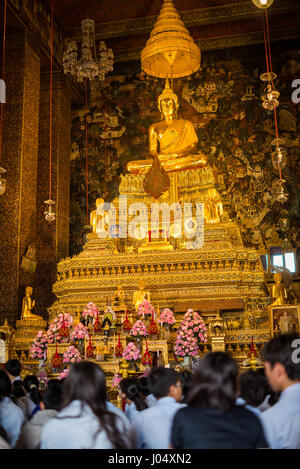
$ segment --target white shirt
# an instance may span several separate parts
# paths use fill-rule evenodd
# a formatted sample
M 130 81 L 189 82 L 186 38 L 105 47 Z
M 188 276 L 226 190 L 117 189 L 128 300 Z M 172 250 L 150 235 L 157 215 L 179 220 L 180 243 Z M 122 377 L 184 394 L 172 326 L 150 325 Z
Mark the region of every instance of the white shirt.
M 101 429 L 99 421 L 89 406 L 85 402 L 81 412 L 82 404 L 80 400 L 73 401 L 58 414 L 56 418 L 52 419 L 44 426 L 41 438 L 40 449 L 112 449 L 113 446 L 104 429 Z M 120 417 L 116 422 L 123 436 L 125 433 L 125 426 Z M 108 405 L 108 410 L 114 412 L 112 407 Z
M 261 418 L 264 428 L 267 441 L 272 449 L 300 449 L 300 383 L 297 383 L 290 386 L 283 391 L 278 402 L 269 409 L 262 413 Z

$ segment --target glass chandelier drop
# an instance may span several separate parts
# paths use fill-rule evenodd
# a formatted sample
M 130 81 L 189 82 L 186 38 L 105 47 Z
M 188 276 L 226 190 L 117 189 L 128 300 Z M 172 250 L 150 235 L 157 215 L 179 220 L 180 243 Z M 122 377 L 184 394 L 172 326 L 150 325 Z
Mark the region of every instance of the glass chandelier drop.
M 281 138 L 275 138 L 271 143 L 275 148 L 275 149 L 272 153 L 272 162 L 275 169 L 280 170 L 284 169 L 286 165 L 286 158 L 287 152 L 284 146 L 285 140 Z
M 50 199 L 44 202 L 46 205 L 46 209 L 44 213 L 46 221 L 47 221 L 50 223 L 54 221 L 55 221 L 55 213 L 54 208 L 55 202 L 52 200 Z
M 263 101 L 262 105 L 264 109 L 272 111 L 274 111 L 274 109 L 278 107 L 279 103 L 278 99 L 280 95 L 280 93 L 275 89 L 274 84 L 274 80 L 276 79 L 277 75 L 273 72 L 268 72 L 261 75 L 260 78 L 262 81 L 267 83 L 267 84 L 261 97 L 262 101 Z
M 72 41 L 68 43 L 66 51 L 64 53 L 63 59 L 64 73 L 70 73 L 78 82 L 82 82 L 86 79 L 93 80 L 97 78 L 102 81 L 104 80 L 107 73 L 113 70 L 113 58 L 114 58 L 112 49 L 107 49 L 106 44 L 102 41 L 100 42 L 99 49 L 99 56 L 98 58 L 95 41 L 95 24 L 94 20 L 88 18 L 82 21 L 81 26 L 83 39 L 82 37 L 81 57 L 78 61 L 78 47 L 76 42 Z M 94 58 L 93 56 L 92 49 L 94 52 Z

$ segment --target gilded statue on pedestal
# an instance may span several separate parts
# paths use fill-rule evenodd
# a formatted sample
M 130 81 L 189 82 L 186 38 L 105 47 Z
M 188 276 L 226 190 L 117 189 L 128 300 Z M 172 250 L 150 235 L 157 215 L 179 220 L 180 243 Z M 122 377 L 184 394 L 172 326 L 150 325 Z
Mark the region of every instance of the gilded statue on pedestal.
M 30 287 L 26 287 L 25 293 L 25 297 L 23 298 L 22 305 L 22 310 L 21 319 L 29 319 L 44 320 L 41 316 L 33 314 L 32 311 L 35 306 L 35 302 L 36 301 L 31 298 L 33 291 L 32 287 L 28 286 Z
M 136 311 L 142 302 L 142 301 L 146 300 L 150 302 L 150 294 L 149 292 L 144 290 L 144 281 L 142 280 L 140 280 L 138 284 L 139 288 L 139 290 L 134 292 L 133 295 L 133 304 L 135 305 Z
M 287 289 L 282 281 L 282 277 L 281 273 L 277 272 L 274 275 L 274 279 L 275 283 L 271 288 L 270 294 L 272 298 L 274 300 L 270 307 L 283 305 L 288 303 L 288 294 Z
M 165 88 L 158 99 L 158 107 L 162 116 L 162 121 L 151 125 L 149 129 L 149 150 L 152 157 L 157 157 L 164 170 L 168 172 L 181 171 L 203 167 L 207 165 L 207 159 L 204 154 L 194 152 L 198 139 L 193 125 L 190 121 L 182 119 L 177 119 L 177 111 L 179 107 L 178 97 L 170 88 L 168 80 L 167 79 Z M 132 161 L 127 164 L 127 169 L 130 173 L 137 174 L 144 174 L 150 169 L 153 163 L 153 159 Z

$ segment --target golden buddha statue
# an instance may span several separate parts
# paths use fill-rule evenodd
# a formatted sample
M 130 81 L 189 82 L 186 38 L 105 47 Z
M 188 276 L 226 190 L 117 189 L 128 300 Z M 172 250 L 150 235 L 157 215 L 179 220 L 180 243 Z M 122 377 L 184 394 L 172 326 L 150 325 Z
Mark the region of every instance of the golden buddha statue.
M 31 297 L 33 291 L 32 287 L 28 286 L 30 287 L 26 287 L 25 293 L 25 297 L 23 298 L 22 305 L 22 310 L 21 319 L 27 319 L 44 320 L 41 316 L 33 314 L 32 311 L 34 309 L 35 305 L 35 299 L 34 301 Z
M 168 80 L 166 80 L 166 86 L 162 93 L 158 99 L 158 109 L 160 110 L 163 120 L 160 122 L 152 124 L 149 129 L 149 150 L 151 155 L 158 158 L 159 162 L 166 172 L 173 172 L 191 169 L 201 168 L 207 165 L 207 159 L 203 153 L 194 153 L 198 139 L 193 125 L 190 121 L 182 119 L 177 119 L 177 111 L 179 107 L 178 97 L 170 88 Z M 127 164 L 127 169 L 130 173 L 137 174 L 142 174 L 147 172 L 153 164 L 153 159 L 132 161 Z
M 144 281 L 142 280 L 140 280 L 138 284 L 139 288 L 139 290 L 134 292 L 133 295 L 133 304 L 135 305 L 136 311 L 142 302 L 142 301 L 146 300 L 150 302 L 150 294 L 149 292 L 144 290 Z
M 115 303 L 122 303 L 123 305 L 125 298 L 125 293 L 121 286 L 119 285 L 118 284 L 117 289 L 114 294 L 114 299 Z
M 96 198 L 96 209 L 90 212 L 90 224 L 93 228 L 93 233 L 102 232 L 107 231 L 107 229 L 109 225 L 109 215 L 108 210 L 103 210 L 104 203 L 105 203 L 104 199 L 100 198 Z M 99 212 L 102 208 L 103 212 L 104 213 Z
M 285 286 L 281 281 L 282 280 L 282 276 L 280 272 L 276 272 L 274 275 L 274 279 L 275 283 L 271 288 L 270 294 L 273 300 L 274 299 L 276 300 L 269 306 L 278 306 L 282 305 L 287 304 L 288 295 L 287 290 Z

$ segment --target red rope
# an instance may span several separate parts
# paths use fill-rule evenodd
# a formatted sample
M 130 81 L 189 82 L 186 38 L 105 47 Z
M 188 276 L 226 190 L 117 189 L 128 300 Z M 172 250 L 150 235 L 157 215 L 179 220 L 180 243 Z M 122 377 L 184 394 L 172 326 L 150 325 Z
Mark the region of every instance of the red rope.
M 107 199 L 107 144 L 106 135 L 107 125 L 106 121 L 107 107 L 106 96 L 106 92 L 104 89 L 105 103 L 105 202 Z
M 3 52 L 2 71 L 2 78 L 4 82 L 5 70 L 5 61 L 6 41 L 6 20 L 7 4 L 7 0 L 5 0 L 4 7 L 4 16 L 3 35 Z M 0 161 L 1 163 L 2 151 L 2 139 L 3 119 L 3 104 L 5 103 L 1 103 L 1 108 L 0 127 Z
M 269 56 L 270 70 L 272 74 L 272 65 L 271 50 L 270 33 L 269 29 L 268 12 L 266 8 L 265 12 L 266 24 L 267 36 L 268 42 Z
M 51 60 L 50 81 L 50 145 L 49 166 L 49 200 L 51 200 L 52 194 L 52 182 L 51 178 L 52 168 L 52 106 L 53 84 L 53 24 L 54 0 L 52 0 L 51 11 Z
M 88 107 L 88 102 L 87 83 L 87 77 L 85 80 L 85 94 L 86 114 L 86 160 L 86 199 L 87 219 L 87 225 L 89 225 L 89 213 L 88 194 L 88 123 L 87 119 Z

